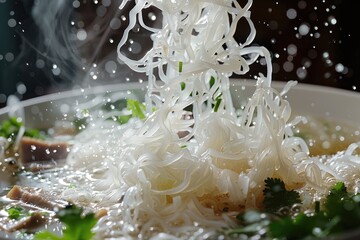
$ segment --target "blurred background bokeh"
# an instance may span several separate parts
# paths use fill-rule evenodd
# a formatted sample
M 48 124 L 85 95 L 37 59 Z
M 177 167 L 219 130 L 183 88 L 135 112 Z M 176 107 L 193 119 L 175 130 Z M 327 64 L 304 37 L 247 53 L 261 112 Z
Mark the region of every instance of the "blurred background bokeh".
M 123 0 L 0 0 L 0 107 L 5 106 L 8 96 L 14 95 L 22 100 L 54 92 L 87 86 L 134 81 L 144 81 L 146 77 L 131 71 L 122 63 L 117 61 L 115 49 L 128 20 L 127 13 L 131 7 L 131 2 L 121 11 L 118 7 Z M 253 43 L 267 47 L 272 54 L 273 68 L 273 79 L 280 81 L 297 80 L 301 82 L 334 87 L 356 91 L 360 91 L 360 40 L 356 32 L 359 28 L 357 17 L 360 4 L 355 1 L 340 0 L 254 0 L 252 8 L 252 19 L 257 30 L 257 35 Z M 136 27 L 131 32 L 127 49 L 135 56 L 147 50 L 151 43 L 146 30 Z M 148 8 L 144 14 L 144 19 L 150 26 L 159 26 L 161 17 L 154 9 Z M 235 77 L 252 78 L 262 70 L 261 62 L 252 66 L 250 72 L 245 76 L 232 76 Z M 248 26 L 240 21 L 236 38 L 240 40 L 247 36 Z

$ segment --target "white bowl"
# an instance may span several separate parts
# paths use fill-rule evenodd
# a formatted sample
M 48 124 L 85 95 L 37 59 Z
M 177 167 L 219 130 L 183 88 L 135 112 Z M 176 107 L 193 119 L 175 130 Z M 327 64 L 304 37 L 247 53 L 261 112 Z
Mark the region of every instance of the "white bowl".
M 88 89 L 67 91 L 48 95 L 20 102 L 14 106 L 10 106 L 0 109 L 0 122 L 8 118 L 9 114 L 24 114 L 26 126 L 36 128 L 47 128 L 53 126 L 54 120 L 71 120 L 74 116 L 74 106 L 86 102 L 105 102 L 103 96 L 113 93 L 122 94 L 129 97 L 137 96 L 142 100 L 146 91 L 146 85 L 138 83 L 121 84 L 101 86 Z M 360 93 L 351 91 L 319 86 L 304 84 L 299 84 L 289 90 L 285 97 L 289 101 L 293 111 L 293 116 L 300 115 L 319 117 L 341 122 L 360 125 L 360 110 L 357 109 L 360 104 Z M 236 79 L 231 81 L 231 91 L 234 101 L 235 107 L 239 107 L 251 97 L 255 89 L 255 80 L 240 80 Z M 5 188 L 14 184 L 7 174 L 0 174 L 0 194 Z M 286 83 L 274 81 L 271 85 L 276 89 L 281 91 Z M 0 232 L 0 239 L 12 239 L 10 235 L 8 236 Z M 359 231 L 350 233 L 360 237 Z M 350 239 L 346 235 L 341 239 Z M 354 235 L 348 235 L 352 238 Z
M 135 95 L 143 100 L 147 85 L 138 83 L 126 83 L 111 85 L 99 86 L 87 89 L 82 89 L 74 90 L 47 95 L 20 102 L 13 106 L 9 106 L 0 109 L 0 122 L 9 116 L 7 115 L 23 109 L 25 116 L 26 124 L 31 127 L 45 127 L 50 126 L 57 119 L 71 118 L 72 110 L 74 105 L 89 101 L 105 94 L 122 92 L 125 95 Z M 292 108 L 294 115 L 309 115 L 317 117 L 322 117 L 338 121 L 355 124 L 360 123 L 360 111 L 358 107 L 360 103 L 360 93 L 358 92 L 308 84 L 303 84 L 299 83 L 288 92 L 286 96 Z M 231 81 L 231 93 L 233 97 L 235 107 L 238 107 L 251 97 L 255 89 L 255 80 L 240 80 L 236 79 Z M 273 81 L 272 85 L 276 90 L 282 91 L 285 82 Z

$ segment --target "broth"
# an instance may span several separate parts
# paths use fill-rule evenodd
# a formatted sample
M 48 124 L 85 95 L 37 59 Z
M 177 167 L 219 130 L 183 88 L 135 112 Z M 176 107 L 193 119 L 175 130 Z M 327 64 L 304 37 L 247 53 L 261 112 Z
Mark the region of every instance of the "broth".
M 354 125 L 337 121 L 325 119 L 325 118 L 307 116 L 308 122 L 299 124 L 295 127 L 294 132 L 296 135 L 304 139 L 309 147 L 310 155 L 312 156 L 327 155 L 331 155 L 335 154 L 340 151 L 345 151 L 349 145 L 360 140 L 360 130 L 359 126 Z
M 11 205 L 16 204 L 17 200 L 11 200 L 5 196 L 11 188 L 15 185 L 44 190 L 46 193 L 60 198 L 61 193 L 69 183 L 64 183 L 58 176 L 65 174 L 79 180 L 84 181 L 83 173 L 74 173 L 66 167 L 64 168 L 56 168 L 43 171 L 37 171 L 33 172 L 23 167 L 16 162 L 17 156 L 11 151 L 7 153 L 5 160 L 0 161 L 2 172 L 0 176 L 1 189 L 3 189 L 0 200 L 0 207 L 3 213 L 2 219 L 7 218 L 6 214 L 4 215 L 5 210 Z M 340 151 L 345 151 L 351 143 L 359 140 L 359 126 L 341 123 L 337 121 L 333 121 L 322 118 L 318 118 L 307 116 L 308 122 L 299 124 L 294 127 L 294 133 L 298 136 L 303 138 L 308 144 L 311 156 L 323 155 L 328 156 L 336 154 Z M 19 239 L 33 239 L 33 232 L 41 231 L 45 225 L 39 228 L 17 231 L 10 233 L 6 233 L 6 238 L 10 239 L 14 238 Z M 204 206 L 212 208 L 219 213 L 226 208 L 233 211 L 244 211 L 243 207 L 232 206 L 219 202 L 217 207 L 210 205 L 217 201 L 215 198 L 211 204 L 205 198 Z M 56 218 L 52 219 L 50 218 L 46 226 L 49 230 L 55 229 L 55 233 L 61 227 Z M 75 203 L 90 211 L 96 212 L 102 210 L 95 205 L 90 205 L 79 202 Z M 24 208 L 31 211 L 31 205 L 24 204 Z M 217 197 L 217 199 L 221 198 L 225 199 L 229 197 L 225 195 Z M 40 208 L 41 211 L 48 211 L 48 209 Z M 50 211 L 53 217 L 55 212 Z M 49 132 L 55 132 L 52 128 Z

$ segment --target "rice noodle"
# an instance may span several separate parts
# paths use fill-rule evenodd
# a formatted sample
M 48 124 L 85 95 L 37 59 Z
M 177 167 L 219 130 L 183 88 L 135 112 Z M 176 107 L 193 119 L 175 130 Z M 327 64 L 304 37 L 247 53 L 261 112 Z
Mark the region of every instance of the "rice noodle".
M 264 181 L 268 177 L 280 177 L 288 187 L 305 189 L 310 188 L 325 192 L 336 179 L 350 179 L 345 170 L 355 165 L 358 171 L 360 159 L 352 154 L 359 145 L 352 145 L 347 152 L 327 161 L 309 157 L 307 144 L 300 138 L 293 136 L 292 127 L 305 119 L 299 116 L 291 121 L 291 106 L 283 97 L 296 82 L 289 82 L 280 94 L 271 87 L 271 61 L 269 52 L 263 47 L 250 46 L 255 36 L 255 29 L 250 17 L 251 0 L 243 6 L 233 0 L 194 1 L 190 0 L 154 1 L 138 0 L 130 13 L 129 24 L 118 46 L 118 57 L 135 71 L 147 73 L 148 77 L 148 88 L 146 97 L 147 117 L 145 121 L 134 118 L 126 125 L 117 126 L 105 120 L 112 114 L 93 119 L 89 127 L 76 137 L 72 151 L 69 155 L 68 162 L 75 169 L 84 173 L 77 176 L 78 187 L 63 191 L 63 197 L 69 200 L 109 207 L 109 214 L 100 220 L 95 229 L 98 239 L 200 239 L 211 234 L 216 229 L 232 225 L 234 213 L 249 207 L 255 208 L 260 206 Z M 268 71 L 265 76 L 260 74 L 256 83 L 256 90 L 239 118 L 236 113 L 231 99 L 229 78 L 233 73 L 244 74 L 249 70 L 249 66 L 263 56 Z M 136 24 L 152 32 L 153 48 L 138 60 L 131 59 L 121 51 L 126 46 L 129 34 Z M 147 27 L 142 18 L 142 9 L 154 6 L 162 12 L 163 24 L 161 30 Z M 239 19 L 245 19 L 251 30 L 246 42 L 237 43 L 233 37 Z M 222 100 L 216 112 L 213 107 L 220 95 Z M 190 105 L 192 118 L 184 118 Z M 186 136 L 180 137 L 178 132 L 187 132 Z M 124 1 L 120 7 L 124 7 L 128 1 Z M 229 212 L 223 212 L 225 205 Z M 72 179 L 63 179 L 70 183 Z

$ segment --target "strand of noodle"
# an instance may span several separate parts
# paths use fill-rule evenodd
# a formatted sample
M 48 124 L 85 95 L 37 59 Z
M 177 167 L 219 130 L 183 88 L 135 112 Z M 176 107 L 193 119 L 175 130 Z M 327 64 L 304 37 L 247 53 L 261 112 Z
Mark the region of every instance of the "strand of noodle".
M 235 34 L 237 24 L 234 23 L 237 23 L 245 14 L 245 12 L 249 11 L 249 9 L 252 4 L 252 0 L 249 0 L 245 6 L 246 7 L 242 8 L 235 19 L 233 19 L 233 24 L 231 24 L 230 29 L 228 32 L 227 36 L 230 37 L 234 36 L 234 32 Z M 229 39 L 225 36 L 222 40 L 217 42 L 209 51 L 212 54 L 210 55 L 214 55 L 217 50 L 218 49 Z M 254 35 L 252 30 L 252 33 L 251 31 L 250 35 Z M 236 4 L 236 1 L 234 1 L 232 2 Z M 240 5 L 238 4 L 236 5 L 240 7 Z
M 353 155 L 354 151 L 358 148 L 360 147 L 360 142 L 358 142 L 350 144 L 348 148 L 346 150 L 344 154 L 345 155 Z

